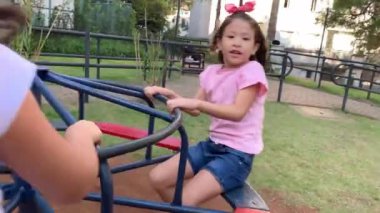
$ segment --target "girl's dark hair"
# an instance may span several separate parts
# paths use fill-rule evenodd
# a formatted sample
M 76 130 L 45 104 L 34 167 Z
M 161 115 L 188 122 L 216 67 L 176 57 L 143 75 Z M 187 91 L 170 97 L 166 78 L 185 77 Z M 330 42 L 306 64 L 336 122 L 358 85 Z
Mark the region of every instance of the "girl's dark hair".
M 254 32 L 254 36 L 255 42 L 259 44 L 259 48 L 256 53 L 255 55 L 250 55 L 252 56 L 248 59 L 251 61 L 255 60 L 259 62 L 264 68 L 265 66 L 266 60 L 267 48 L 265 38 L 263 33 L 258 23 L 251 17 L 244 12 L 237 12 L 227 17 L 214 35 L 212 40 L 211 47 L 210 46 L 211 51 L 215 51 L 217 48 L 217 42 L 222 39 L 225 29 L 234 19 L 239 19 L 244 20 L 248 22 L 252 28 Z M 224 63 L 222 51 L 219 51 L 218 56 L 219 62 Z
M 16 36 L 20 29 L 22 27 L 26 24 L 27 20 L 26 14 L 24 13 L 23 9 L 19 6 L 9 2 L 1 2 L 0 5 L 0 43 L 2 44 L 9 45 L 15 36 Z

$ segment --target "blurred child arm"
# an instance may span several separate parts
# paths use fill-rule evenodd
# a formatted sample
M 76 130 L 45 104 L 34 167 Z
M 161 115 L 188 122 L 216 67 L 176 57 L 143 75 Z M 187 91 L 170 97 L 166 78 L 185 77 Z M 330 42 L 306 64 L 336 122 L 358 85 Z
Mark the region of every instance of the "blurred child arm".
M 224 119 L 234 121 L 239 121 L 244 118 L 249 109 L 254 101 L 258 90 L 258 86 L 254 85 L 248 87 L 240 89 L 235 100 L 233 104 L 228 105 L 212 103 L 207 101 L 199 99 L 192 99 L 178 98 L 168 101 L 168 106 L 170 110 L 174 109 L 176 107 L 184 108 L 188 110 L 199 110 L 199 111 L 221 119 Z
M 101 134 L 100 130 L 91 122 L 81 121 L 68 128 L 64 139 L 52 126 L 41 111 L 31 92 L 29 92 L 23 102 L 16 117 L 13 121 L 10 127 L 4 135 L 0 137 L 0 160 L 4 161 L 11 168 L 24 179 L 39 190 L 47 199 L 58 204 L 63 204 L 75 202 L 79 202 L 95 185 L 97 180 L 99 164 L 94 142 L 100 140 Z

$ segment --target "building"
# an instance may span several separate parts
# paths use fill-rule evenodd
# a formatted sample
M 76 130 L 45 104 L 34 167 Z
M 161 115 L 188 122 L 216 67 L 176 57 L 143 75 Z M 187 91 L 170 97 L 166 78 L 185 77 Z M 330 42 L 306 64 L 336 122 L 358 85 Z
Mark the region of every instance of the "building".
M 332 8 L 333 4 L 333 0 L 279 0 L 279 6 L 277 16 L 276 34 L 275 39 L 280 41 L 281 46 L 292 49 L 300 49 L 314 52 L 319 50 L 322 39 L 324 25 L 316 22 L 316 18 L 320 16 L 322 12 L 326 12 L 328 8 Z M 216 13 L 217 4 L 218 0 L 195 0 L 190 17 L 190 22 L 188 36 L 198 38 L 210 38 L 215 25 Z M 355 39 L 348 30 L 340 28 L 328 28 L 325 33 L 322 45 L 326 50 L 344 54 L 348 54 L 352 52 L 354 48 L 354 43 Z M 256 0 L 256 6 L 254 11 L 249 14 L 259 22 L 264 33 L 267 34 L 273 0 Z M 239 4 L 239 0 L 221 0 L 221 7 L 220 20 L 223 21 L 228 14 L 224 9 L 225 4 L 230 3 Z M 242 1 L 246 2 L 247 0 Z
M 58 28 L 71 29 L 73 28 L 74 20 L 74 0 L 34 0 L 33 6 L 34 8 L 34 13 L 33 22 L 34 26 L 49 27 L 54 20 L 54 27 Z
M 187 7 L 183 7 L 180 9 L 179 18 L 180 16 L 179 20 L 178 35 L 181 36 L 187 36 L 188 34 L 189 25 L 190 19 L 190 11 Z M 175 13 L 167 16 L 166 19 L 168 23 L 168 28 L 170 29 L 174 28 L 176 23 L 177 15 L 176 10 Z
M 210 38 L 215 26 L 216 16 L 217 0 L 195 0 L 193 6 L 191 10 L 190 20 L 190 24 L 188 34 L 189 37 L 202 38 Z M 263 29 L 267 29 L 271 8 L 272 0 L 256 0 L 255 10 L 249 14 L 257 20 L 263 28 Z M 224 5 L 230 3 L 239 4 L 239 0 L 221 0 L 220 22 L 222 21 L 229 15 L 224 9 Z

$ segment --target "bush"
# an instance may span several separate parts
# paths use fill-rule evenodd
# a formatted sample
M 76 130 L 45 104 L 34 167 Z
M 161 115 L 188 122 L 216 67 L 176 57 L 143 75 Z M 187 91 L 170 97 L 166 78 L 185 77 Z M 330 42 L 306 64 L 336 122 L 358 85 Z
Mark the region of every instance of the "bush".
M 51 34 L 47 40 L 42 52 L 54 53 L 75 54 L 85 54 L 84 37 L 72 36 L 67 35 Z M 134 50 L 134 46 L 132 41 L 127 41 L 105 40 L 101 40 L 100 45 L 100 50 L 99 54 L 101 55 L 114 56 L 118 56 L 135 57 Z M 92 55 L 96 55 L 96 39 L 92 38 L 90 42 L 91 47 L 90 52 Z M 35 32 L 33 42 L 33 46 L 37 46 L 37 43 L 41 34 Z

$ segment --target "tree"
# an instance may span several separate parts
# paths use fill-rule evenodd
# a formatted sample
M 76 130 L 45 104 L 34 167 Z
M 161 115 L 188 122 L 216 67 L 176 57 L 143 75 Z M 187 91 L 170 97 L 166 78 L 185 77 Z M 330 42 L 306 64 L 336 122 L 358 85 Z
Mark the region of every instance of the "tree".
M 166 21 L 165 17 L 169 14 L 170 10 L 169 3 L 167 0 L 132 0 L 131 3 L 132 3 L 132 7 L 136 12 L 137 23 L 139 27 L 144 27 L 146 22 L 146 24 L 148 29 L 148 31 L 155 33 L 163 31 L 164 27 L 165 27 Z M 146 10 L 146 14 L 145 13 Z
M 270 17 L 268 27 L 268 36 L 267 36 L 269 41 L 273 41 L 275 38 L 276 30 L 277 20 L 278 12 L 279 8 L 280 0 L 273 0 L 272 5 Z
M 77 0 L 75 2 L 74 25 L 75 29 L 83 31 L 88 30 L 92 32 L 97 32 L 110 34 L 125 35 L 131 35 L 134 28 L 136 24 L 136 16 L 135 12 L 130 5 L 120 0 L 105 1 Z
M 341 26 L 352 30 L 354 35 L 357 39 L 359 50 L 369 50 L 376 49 L 380 47 L 380 18 L 379 20 L 380 12 L 380 0 L 335 0 L 334 3 L 333 10 L 328 17 L 328 26 L 331 27 Z M 323 23 L 325 14 L 320 14 L 322 15 L 318 18 L 318 22 Z
M 216 16 L 214 28 L 213 33 L 214 35 L 219 27 L 220 23 L 220 19 L 221 5 L 221 0 L 219 0 L 217 1 Z

